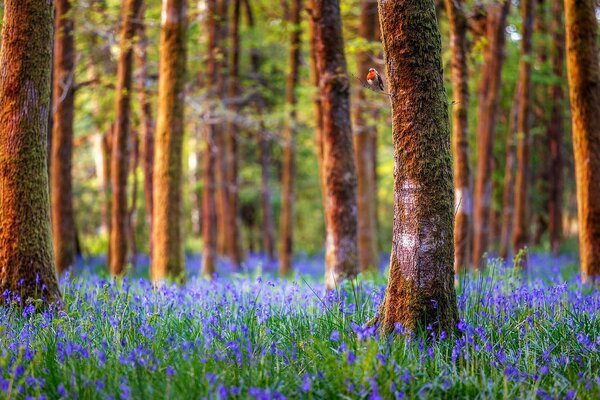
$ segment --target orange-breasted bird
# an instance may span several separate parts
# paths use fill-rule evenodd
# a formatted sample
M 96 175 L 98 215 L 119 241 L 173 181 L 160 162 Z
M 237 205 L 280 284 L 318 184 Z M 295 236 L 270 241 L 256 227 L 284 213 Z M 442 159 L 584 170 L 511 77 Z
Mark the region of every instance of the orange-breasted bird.
M 383 92 L 384 91 L 384 87 L 382 79 L 380 75 L 374 68 L 370 68 L 368 73 L 367 76 L 367 81 L 371 86 L 376 88 Z

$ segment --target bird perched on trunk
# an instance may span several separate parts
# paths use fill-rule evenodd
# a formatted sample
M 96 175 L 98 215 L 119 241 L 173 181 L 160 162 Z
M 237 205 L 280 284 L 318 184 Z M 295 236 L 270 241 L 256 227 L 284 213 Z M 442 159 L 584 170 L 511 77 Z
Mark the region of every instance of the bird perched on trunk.
M 367 76 L 367 82 L 373 87 L 383 92 L 384 91 L 384 87 L 382 79 L 380 75 L 374 68 L 370 68 L 368 73 Z

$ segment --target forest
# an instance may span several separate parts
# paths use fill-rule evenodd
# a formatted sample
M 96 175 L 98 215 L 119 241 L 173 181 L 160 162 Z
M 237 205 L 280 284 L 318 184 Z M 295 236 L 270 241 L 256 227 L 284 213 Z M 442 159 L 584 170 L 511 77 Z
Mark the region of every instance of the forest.
M 1 0 L 0 59 L 0 399 L 521 399 L 600 399 L 600 103 L 599 2 L 589 0 Z

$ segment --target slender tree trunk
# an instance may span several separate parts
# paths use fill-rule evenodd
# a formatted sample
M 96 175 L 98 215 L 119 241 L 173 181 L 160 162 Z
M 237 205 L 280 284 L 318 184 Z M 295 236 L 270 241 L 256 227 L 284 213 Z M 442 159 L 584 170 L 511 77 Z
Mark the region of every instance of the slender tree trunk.
M 441 38 L 436 19 L 433 0 L 407 0 L 403 1 L 380 1 L 379 9 L 392 112 L 392 129 L 394 148 L 394 218 L 393 239 L 388 284 L 384 301 L 380 309 L 378 319 L 385 331 L 393 331 L 397 323 L 410 330 L 424 329 L 431 324 L 437 332 L 453 332 L 458 321 L 457 301 L 454 286 L 453 266 L 454 262 L 453 227 L 453 185 L 450 134 L 447 103 L 442 74 Z
M 301 22 L 302 0 L 293 0 L 291 9 L 289 22 L 292 27 L 290 38 L 289 61 L 289 72 L 286 83 L 286 105 L 289 109 L 284 129 L 284 159 L 283 164 L 280 232 L 279 271 L 281 275 L 288 275 L 292 268 L 293 244 L 293 235 L 295 216 L 294 212 L 295 202 L 295 190 L 294 183 L 296 170 L 295 161 L 295 142 L 297 118 L 297 103 L 296 88 L 298 83 L 301 51 Z
M 127 237 L 129 254 L 128 261 L 134 268 L 136 264 L 137 247 L 136 243 L 137 199 L 138 186 L 137 171 L 139 164 L 139 137 L 137 131 L 132 131 L 130 149 L 131 147 L 131 173 L 132 177 L 131 200 L 131 204 L 128 210 L 128 216 L 127 214 L 128 222 L 127 226 L 128 228 Z
M 312 33 L 316 46 L 316 61 L 319 74 L 319 92 L 321 97 L 322 115 L 322 174 L 325 190 L 324 194 L 326 229 L 326 260 L 325 282 L 327 289 L 332 289 L 344 279 L 354 277 L 358 271 L 356 179 L 353 151 L 349 94 L 350 82 L 347 76 L 343 42 L 339 0 L 311 0 Z
M 467 21 L 464 11 L 463 0 L 445 0 L 450 29 L 450 45 L 452 56 L 452 83 L 453 87 L 452 122 L 452 146 L 454 158 L 455 218 L 454 245 L 455 251 L 454 269 L 457 274 L 470 263 L 472 200 L 472 195 L 469 158 L 468 118 L 469 98 L 467 53 Z
M 166 278 L 177 278 L 183 276 L 185 265 L 183 250 L 181 221 L 182 217 L 182 189 L 184 114 L 184 92 L 186 65 L 187 0 L 163 0 L 162 7 L 160 46 L 159 94 L 153 178 L 153 203 L 161 206 L 153 208 L 154 227 L 153 232 L 152 267 L 151 272 L 152 280 L 156 282 Z
M 124 271 L 127 253 L 127 212 L 128 208 L 127 199 L 127 179 L 129 171 L 129 151 L 128 146 L 130 131 L 130 106 L 132 83 L 132 67 L 134 39 L 139 25 L 142 0 L 123 0 L 122 7 L 122 28 L 119 45 L 121 50 L 118 67 L 117 76 L 116 103 L 116 118 L 112 144 L 111 165 L 111 178 L 112 200 L 110 239 L 109 249 L 110 253 L 109 259 L 110 271 L 111 275 L 121 275 Z
M 101 209 L 101 217 L 102 221 L 101 224 L 109 235 L 111 230 L 111 205 L 112 201 L 110 176 L 111 178 L 111 162 L 112 142 L 114 125 L 110 125 L 106 132 L 102 135 L 101 140 L 102 158 L 103 166 L 102 175 L 103 173 L 102 183 L 103 201 Z M 109 243 L 109 249 L 108 253 L 110 259 L 110 240 Z
M 60 274 L 74 265 L 76 249 L 75 241 L 75 221 L 73 205 L 72 174 L 74 96 L 75 90 L 74 68 L 75 64 L 74 27 L 72 12 L 71 0 L 57 0 L 55 12 L 55 28 L 53 80 L 53 105 L 52 110 L 54 117 L 52 139 L 51 183 L 52 227 L 57 270 Z
M 583 281 L 589 278 L 596 279 L 600 274 L 600 203 L 598 199 L 600 195 L 600 71 L 598 60 L 596 7 L 594 0 L 565 0 L 567 64 L 572 117 L 572 126 L 577 192 L 581 269 Z
M 492 178 L 493 146 L 495 138 L 496 120 L 498 109 L 498 102 L 501 83 L 501 72 L 504 59 L 505 30 L 507 16 L 511 4 L 510 0 L 504 0 L 500 2 L 495 2 L 489 5 L 486 26 L 488 43 L 484 52 L 484 62 L 481 79 L 479 86 L 479 95 L 477 136 L 478 140 L 477 149 L 477 169 L 475 177 L 474 204 L 473 235 L 472 262 L 476 268 L 483 268 L 485 264 L 481 258 L 487 250 L 489 235 L 489 216 L 492 198 Z
M 562 82 L 564 78 L 563 68 L 564 56 L 563 9 L 563 0 L 552 0 L 552 45 L 551 61 L 555 82 L 551 88 L 552 108 L 550 122 L 548 129 L 548 135 L 550 147 L 549 168 L 549 200 L 548 204 L 549 224 L 549 235 L 551 250 L 554 255 L 558 255 L 562 236 L 562 210 L 563 204 L 562 200 L 563 180 L 564 171 L 563 166 L 563 108 L 565 103 L 564 98 Z
M 0 98 L 2 102 L 0 116 L 0 195 L 0 292 L 8 291 L 25 302 L 31 299 L 41 299 L 46 303 L 61 301 L 61 296 L 56 275 L 52 245 L 52 236 L 47 159 L 47 138 L 48 114 L 51 108 L 50 93 L 53 20 L 53 3 L 45 0 L 5 0 L 2 29 L 2 44 L 0 52 L 0 62 L 3 67 L 0 82 Z M 6 296 L 0 296 L 0 302 L 6 301 Z
M 517 127 L 518 136 L 517 147 L 517 168 L 515 182 L 515 209 L 513 229 L 513 248 L 516 253 L 528 244 L 530 222 L 527 210 L 530 160 L 530 118 L 532 102 L 531 65 L 534 0 L 521 0 L 522 31 L 521 50 L 521 56 L 519 70 L 519 83 L 521 87 L 520 93 L 518 122 Z
M 377 129 L 373 122 L 368 122 L 369 114 L 372 114 L 367 97 L 367 89 L 360 87 L 357 94 L 357 102 L 354 108 L 354 115 L 355 133 L 353 137 L 357 176 L 358 231 L 358 243 L 359 265 L 361 271 L 377 270 L 379 260 L 377 247 L 376 184 L 376 173 L 373 161 L 376 150 L 376 143 L 373 139 Z M 360 5 L 361 9 L 360 20 L 359 36 L 366 41 L 374 41 L 375 37 L 377 21 L 377 2 L 373 0 L 362 0 Z M 360 51 L 358 55 L 358 75 L 364 78 L 372 65 L 372 53 L 368 51 Z

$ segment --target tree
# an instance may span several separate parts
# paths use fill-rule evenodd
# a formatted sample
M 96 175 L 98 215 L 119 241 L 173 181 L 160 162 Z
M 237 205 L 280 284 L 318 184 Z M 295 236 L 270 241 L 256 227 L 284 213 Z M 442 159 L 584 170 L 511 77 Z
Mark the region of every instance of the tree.
M 357 176 L 358 231 L 358 243 L 359 265 L 361 271 L 377 270 L 379 260 L 377 243 L 376 172 L 373 161 L 376 151 L 376 141 L 372 137 L 377 135 L 377 127 L 368 121 L 369 116 L 372 112 L 365 88 L 359 88 L 357 95 L 357 100 L 354 110 L 354 146 Z M 366 41 L 374 41 L 377 27 L 377 2 L 372 0 L 362 0 L 360 4 L 360 21 L 359 36 Z M 360 51 L 357 56 L 359 76 L 365 77 L 372 66 L 372 53 L 368 51 Z
M 476 268 L 483 268 L 482 257 L 487 250 L 489 235 L 489 220 L 492 196 L 492 182 L 493 144 L 495 139 L 496 121 L 498 110 L 499 93 L 501 84 L 501 72 L 504 59 L 505 30 L 507 17 L 511 4 L 510 0 L 503 0 L 499 2 L 492 2 L 487 7 L 487 16 L 485 26 L 486 37 L 488 42 L 484 51 L 484 62 L 479 86 L 477 138 L 477 166 L 475 178 L 474 201 L 472 262 Z
M 112 196 L 109 253 L 109 266 L 111 275 L 121 275 L 124 271 L 127 254 L 127 214 L 128 210 L 127 193 L 127 178 L 129 174 L 129 151 L 128 147 L 130 132 L 130 115 L 132 80 L 132 69 L 134 38 L 141 20 L 142 0 L 122 0 L 122 25 L 119 45 L 120 51 L 117 74 L 116 99 L 116 120 L 112 136 L 111 163 L 111 182 Z
M 72 183 L 73 126 L 75 83 L 74 69 L 75 63 L 74 26 L 72 14 L 72 0 L 57 0 L 55 11 L 55 27 L 53 81 L 53 103 L 52 110 L 54 114 L 52 130 L 51 167 L 52 227 L 57 270 L 61 273 L 74 265 L 76 253 L 76 238 Z
M 452 118 L 452 148 L 455 161 L 454 166 L 454 180 L 456 209 L 454 239 L 455 255 L 454 269 L 456 273 L 465 267 L 469 265 L 470 260 L 472 200 L 469 160 L 468 117 L 469 98 L 466 31 L 467 33 L 467 21 L 464 11 L 463 0 L 445 0 L 446 9 L 448 16 L 450 31 L 451 67 L 453 91 Z
M 158 281 L 167 277 L 176 278 L 184 273 L 184 262 L 181 227 L 182 207 L 182 187 L 184 116 L 184 92 L 186 63 L 187 0 L 163 0 L 163 11 L 161 20 L 159 92 L 155 149 L 155 164 L 153 174 L 153 204 L 161 205 L 153 209 L 152 268 L 151 272 L 153 281 Z
M 5 0 L 2 30 L 2 44 L 0 52 L 0 62 L 3 66 L 0 82 L 0 97 L 2 101 L 0 116 L 0 213 L 0 292 L 9 291 L 23 300 L 41 298 L 48 303 L 60 301 L 61 296 L 55 271 L 50 215 L 50 206 L 47 164 L 47 137 L 48 115 L 50 108 L 50 90 L 53 20 L 53 4 L 45 0 Z
M 326 261 L 325 282 L 328 289 L 334 288 L 341 280 L 355 276 L 358 271 L 357 246 L 357 229 L 356 180 L 352 140 L 352 129 L 350 120 L 349 81 L 346 70 L 346 62 L 344 53 L 339 0 L 311 0 L 310 12 L 312 20 L 311 33 L 316 45 L 315 53 L 319 79 L 318 89 L 321 98 L 322 116 L 322 169 L 321 176 L 324 180 L 324 196 L 326 227 Z
M 431 324 L 436 332 L 453 331 L 458 321 L 458 313 L 453 274 L 454 253 L 453 236 L 453 185 L 450 135 L 446 94 L 443 83 L 441 53 L 441 38 L 436 19 L 434 0 L 407 0 L 403 1 L 383 1 L 378 4 L 386 66 L 388 90 L 391 98 L 393 143 L 394 147 L 394 191 L 395 195 L 393 237 L 388 284 L 385 297 L 376 320 L 384 331 L 393 331 L 397 323 L 410 330 L 426 327 Z
M 600 204 L 598 200 L 600 193 L 600 72 L 598 61 L 597 33 L 598 29 L 595 10 L 595 2 L 591 0 L 565 0 L 566 44 L 567 69 L 571 107 L 573 140 L 577 193 L 580 253 L 582 278 L 586 280 L 590 278 L 596 279 L 600 274 Z
M 517 167 L 515 181 L 515 208 L 513 230 L 513 248 L 516 253 L 528 244 L 529 221 L 527 209 L 528 197 L 530 145 L 530 118 L 532 98 L 531 69 L 532 41 L 534 0 L 522 0 L 520 4 L 522 19 L 521 55 L 519 69 L 520 96 L 517 129 Z
M 286 83 L 286 102 L 289 109 L 284 129 L 284 156 L 282 176 L 282 192 L 280 226 L 279 271 L 282 276 L 290 273 L 292 267 L 293 243 L 294 214 L 295 194 L 294 179 L 296 171 L 295 160 L 295 142 L 297 118 L 297 103 L 296 88 L 298 83 L 301 51 L 301 22 L 302 0 L 293 0 L 289 19 L 292 29 L 290 37 L 289 64 L 289 72 Z

